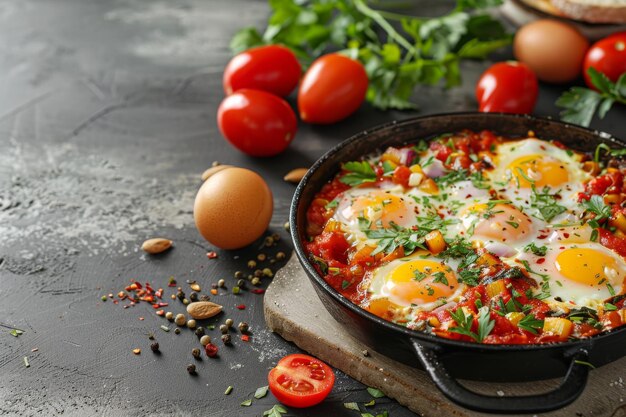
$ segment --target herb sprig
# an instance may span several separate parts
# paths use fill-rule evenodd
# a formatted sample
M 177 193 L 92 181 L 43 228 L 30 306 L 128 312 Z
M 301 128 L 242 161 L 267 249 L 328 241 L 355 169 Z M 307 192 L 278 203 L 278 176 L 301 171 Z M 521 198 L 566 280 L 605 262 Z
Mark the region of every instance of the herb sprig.
M 365 161 L 358 162 L 357 161 L 343 163 L 342 168 L 349 172 L 340 178 L 341 182 L 353 187 L 363 183 L 376 181 L 376 173 L 370 164 Z
M 472 338 L 477 342 L 481 342 L 488 336 L 495 326 L 495 320 L 491 319 L 490 315 L 490 311 L 487 306 L 483 306 L 479 310 L 477 321 L 478 324 L 476 333 L 472 331 L 473 317 L 470 313 L 466 315 L 462 308 L 457 309 L 456 312 L 449 310 L 449 312 L 453 319 L 457 324 L 457 326 L 448 328 L 449 331 L 468 336 Z

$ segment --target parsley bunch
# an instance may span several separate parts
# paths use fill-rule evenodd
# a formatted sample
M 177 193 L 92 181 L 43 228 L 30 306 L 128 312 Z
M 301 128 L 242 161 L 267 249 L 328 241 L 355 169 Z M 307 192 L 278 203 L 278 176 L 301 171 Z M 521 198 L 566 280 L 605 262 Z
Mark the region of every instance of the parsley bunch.
M 457 0 L 457 5 L 449 14 L 434 18 L 420 18 L 371 8 L 366 0 L 269 0 L 273 11 L 268 20 L 268 26 L 262 34 L 255 27 L 247 27 L 236 33 L 230 45 L 233 52 L 238 53 L 251 47 L 267 44 L 281 44 L 290 48 L 306 66 L 313 60 L 329 50 L 340 50 L 363 63 L 369 78 L 367 100 L 379 109 L 412 109 L 417 106 L 409 100 L 416 85 L 437 85 L 444 80 L 447 88 L 461 84 L 459 62 L 463 59 L 484 59 L 492 52 L 510 44 L 511 38 L 500 22 L 484 12 L 469 13 L 473 10 L 483 9 L 501 4 L 502 0 Z
M 600 92 L 581 87 L 573 87 L 569 90 L 561 95 L 555 105 L 564 109 L 561 113 L 561 120 L 568 122 L 577 124 L 588 127 L 596 111 L 599 117 L 603 118 L 615 102 L 626 104 L 626 73 L 622 74 L 616 83 L 611 82 L 604 74 L 591 67 L 587 71 L 593 84 Z

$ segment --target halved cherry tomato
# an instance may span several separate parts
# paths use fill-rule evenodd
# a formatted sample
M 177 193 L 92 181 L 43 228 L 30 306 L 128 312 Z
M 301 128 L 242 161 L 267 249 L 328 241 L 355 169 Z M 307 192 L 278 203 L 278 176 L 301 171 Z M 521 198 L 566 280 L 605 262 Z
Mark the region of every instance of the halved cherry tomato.
M 239 150 L 251 156 L 264 157 L 275 155 L 285 150 L 294 137 L 297 129 L 297 119 L 291 107 L 281 98 L 266 92 L 257 90 L 242 89 L 225 98 L 219 106 L 217 118 L 219 129 L 229 142 Z
M 626 32 L 620 32 L 609 36 L 593 44 L 586 54 L 583 65 L 585 81 L 589 88 L 596 89 L 590 79 L 588 74 L 588 70 L 591 66 L 598 71 L 605 74 L 611 81 L 616 82 L 621 75 L 626 72 Z
M 278 45 L 269 45 L 252 48 L 237 55 L 230 60 L 225 69 L 223 77 L 224 92 L 229 95 L 238 90 L 244 88 L 266 91 L 279 96 L 285 97 L 295 88 L 299 81 L 301 73 L 301 67 L 294 53 L 288 48 Z
M 325 55 L 315 60 L 302 79 L 298 95 L 298 106 L 301 119 L 306 122 L 310 123 L 327 124 L 336 122 L 347 117 L 358 109 L 365 97 L 368 85 L 368 78 L 363 65 L 359 62 L 339 54 L 334 53 Z
M 319 403 L 325 399 L 331 391 L 335 380 L 334 372 L 328 365 L 316 358 L 302 354 L 292 354 L 281 359 L 275 368 L 270 371 L 268 377 L 270 392 L 282 403 L 288 406 L 299 408 L 309 407 Z
M 514 61 L 495 63 L 483 73 L 478 82 L 476 88 L 476 97 L 479 103 L 479 111 L 484 112 L 528 113 L 532 112 L 538 97 L 538 85 L 537 78 L 530 68 L 526 65 L 522 63 Z

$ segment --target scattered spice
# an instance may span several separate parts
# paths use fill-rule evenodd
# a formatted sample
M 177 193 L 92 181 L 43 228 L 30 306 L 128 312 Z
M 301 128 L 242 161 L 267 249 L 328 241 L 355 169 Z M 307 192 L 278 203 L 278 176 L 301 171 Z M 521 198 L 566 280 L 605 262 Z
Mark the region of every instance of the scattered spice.
M 175 323 L 179 326 L 184 326 L 187 320 L 186 319 L 185 315 L 181 313 L 180 313 L 175 316 Z
M 174 314 L 170 311 L 169 311 L 165 313 L 165 318 L 170 321 L 173 321 L 174 319 Z
M 225 325 L 229 328 L 230 328 L 234 325 L 234 321 L 231 319 L 229 318 L 225 320 Z
M 217 289 L 211 289 L 211 294 L 215 295 L 219 294 L 218 293 Z
M 186 370 L 187 368 L 187 372 L 191 375 L 195 375 L 196 373 L 196 366 L 193 364 L 188 364 Z
M 263 276 L 268 277 L 273 277 L 273 271 L 269 268 L 265 268 L 262 270 Z
M 246 322 L 241 322 L 238 324 L 238 328 L 240 332 L 244 333 L 248 331 L 249 329 L 249 324 Z
M 241 271 L 236 271 L 234 274 L 234 278 L 237 279 L 239 279 L 244 278 L 245 274 Z
M 230 395 L 230 394 L 233 390 L 233 386 L 228 386 L 224 393 L 226 395 Z
M 222 334 L 224 334 L 228 333 L 229 329 L 229 327 L 227 325 L 223 324 L 221 325 L 220 325 L 219 329 Z
M 243 304 L 239 304 L 241 305 L 237 305 L 236 308 L 240 310 L 245 310 L 246 306 Z
M 158 342 L 155 342 L 150 345 L 151 350 L 156 353 L 160 351 L 159 350 L 160 346 Z
M 259 253 L 257 256 L 257 260 L 262 262 L 265 261 L 267 256 L 263 253 Z
M 207 335 L 205 335 L 201 337 L 200 340 L 201 345 L 206 347 L 210 342 L 211 344 L 211 337 Z
M 289 222 L 285 222 L 283 226 L 283 228 L 287 231 L 291 230 L 290 229 L 290 224 Z
M 218 314 L 222 311 L 222 306 L 218 304 L 212 302 L 206 301 L 199 301 L 189 304 L 187 307 L 187 311 L 192 318 L 196 319 L 203 320 L 214 316 Z
M 168 332 L 170 331 L 170 328 L 164 325 L 161 325 L 160 327 L 163 331 Z
M 156 313 L 159 316 L 165 316 L 165 311 L 163 310 L 157 310 Z
M 140 322 L 141 321 L 144 321 L 146 319 L 143 317 L 139 317 Z
M 40 349 L 36 348 L 34 348 L 30 350 L 32 351 L 30 352 L 36 352 Z
M 285 259 L 286 258 L 286 254 L 283 252 L 278 252 L 276 255 L 276 259 L 279 261 L 281 261 Z
M 260 289 L 256 288 L 258 289 L 252 289 L 251 292 L 255 294 L 263 294 L 265 293 L 265 289 Z
M 30 367 L 30 363 L 29 362 L 28 357 L 24 356 L 23 359 L 24 364 L 26 368 L 29 368 Z
M 218 280 L 217 286 L 221 288 L 225 286 L 225 280 L 223 279 L 219 279 L 221 280 Z
M 196 328 L 195 332 L 194 332 L 197 337 L 202 337 L 205 333 L 204 328 L 199 326 L 199 327 Z
M 133 354 L 137 355 L 141 354 L 141 350 L 140 348 L 136 348 L 132 350 Z
M 192 302 L 198 301 L 198 294 L 195 292 L 191 292 L 189 296 L 189 300 Z
M 244 334 L 244 335 L 241 336 L 241 340 L 245 342 L 248 342 L 250 338 L 249 335 Z
M 207 258 L 210 259 L 214 259 L 218 257 L 218 254 L 214 251 L 211 251 L 207 252 Z
M 239 294 L 240 292 L 240 287 L 236 286 L 235 285 L 232 289 L 232 293 L 235 294 Z
M 168 286 L 170 287 L 174 287 L 178 284 L 173 276 L 170 276 L 168 280 Z
M 204 294 L 200 296 L 199 301 L 209 301 L 210 299 L 210 297 L 208 295 Z
M 251 284 L 255 286 L 259 285 L 261 281 L 259 277 L 253 277 L 251 280 Z M 253 293 L 256 290 L 252 290 Z
M 191 354 L 192 352 L 192 356 L 196 359 L 200 359 L 201 352 L 199 348 L 193 348 Z
M 253 269 L 256 268 L 257 264 L 256 261 L 252 260 L 249 260 L 247 263 L 247 265 L 249 269 Z
M 174 333 L 177 335 L 179 335 L 181 332 L 180 328 L 176 327 L 178 328 L 175 328 Z
M 104 294 L 101 298 L 102 301 L 105 302 L 107 301 L 107 296 L 105 295 Z
M 200 285 L 195 282 L 192 282 L 190 285 L 190 287 L 193 291 L 198 292 L 202 291 Z
M 241 288 L 245 286 L 245 281 L 243 279 L 239 279 L 237 282 L 237 286 Z
M 197 324 L 195 320 L 193 319 L 191 319 L 187 321 L 187 327 L 191 329 L 192 329 L 196 328 Z
M 373 399 L 369 402 L 364 404 L 365 407 L 370 407 L 375 405 L 376 403 L 374 399 Z
M 217 356 L 218 352 L 218 347 L 212 343 L 209 342 L 205 347 L 205 352 L 208 357 L 213 358 Z
M 345 403 L 343 404 L 346 409 L 351 410 L 360 411 L 358 404 L 355 402 L 351 402 L 349 403 Z
M 228 345 L 231 344 L 231 338 L 230 334 L 223 334 L 221 337 L 223 343 Z

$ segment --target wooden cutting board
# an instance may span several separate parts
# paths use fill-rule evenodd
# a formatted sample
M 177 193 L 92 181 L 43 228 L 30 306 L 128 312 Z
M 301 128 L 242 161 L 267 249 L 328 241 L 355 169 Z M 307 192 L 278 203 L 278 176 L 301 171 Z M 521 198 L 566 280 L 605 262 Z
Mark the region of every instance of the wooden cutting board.
M 290 261 L 277 273 L 264 298 L 264 309 L 266 322 L 270 329 L 304 350 L 321 359 L 366 385 L 381 389 L 387 395 L 422 416 L 487 416 L 454 405 L 439 392 L 426 373 L 397 362 L 374 351 L 367 346 L 349 336 L 344 328 L 331 317 L 321 302 L 294 254 Z M 569 406 L 544 416 L 595 416 L 626 417 L 626 356 L 617 361 L 592 371 L 586 389 L 579 399 Z M 547 380 L 527 383 L 487 383 L 472 381 L 462 381 L 470 389 L 492 395 L 523 395 L 549 391 L 557 386 L 559 380 Z M 362 352 L 369 351 L 367 356 Z

